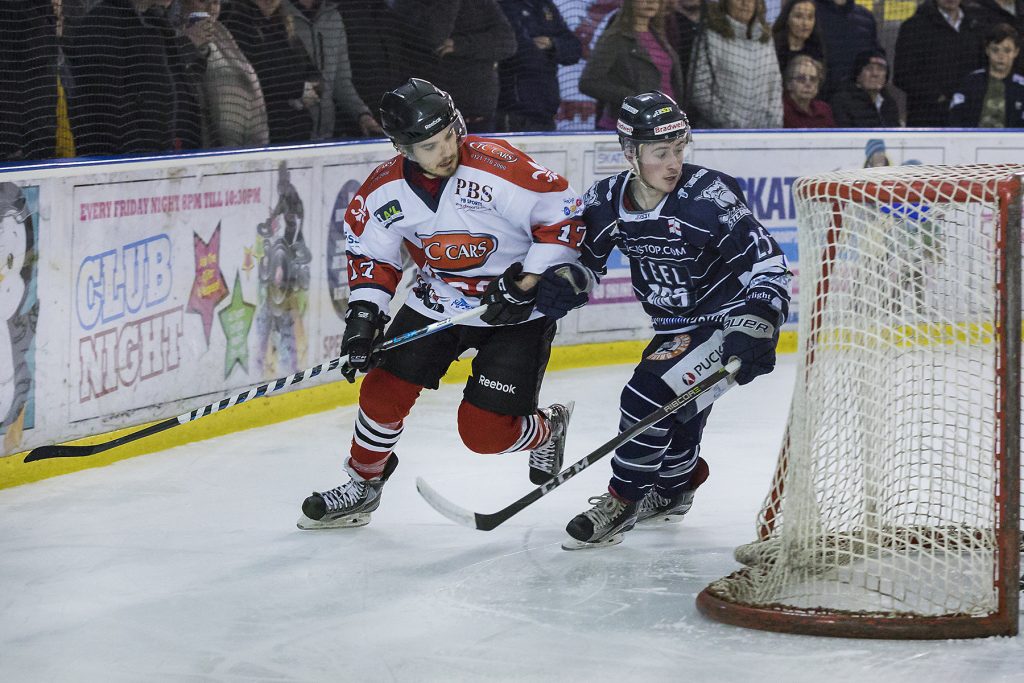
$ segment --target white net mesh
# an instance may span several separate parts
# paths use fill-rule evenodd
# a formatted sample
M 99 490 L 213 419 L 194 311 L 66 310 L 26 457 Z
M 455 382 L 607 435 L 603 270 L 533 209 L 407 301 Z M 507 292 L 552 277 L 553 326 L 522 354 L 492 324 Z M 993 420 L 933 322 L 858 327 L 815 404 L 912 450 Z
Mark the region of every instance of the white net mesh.
M 1015 555 L 1020 531 L 1008 529 L 1002 506 L 1013 504 L 1012 525 L 1020 502 L 1006 500 L 1006 455 L 1020 443 L 1006 444 L 1002 429 L 1005 416 L 1007 345 L 1000 343 L 1007 310 L 1000 244 L 1004 237 L 997 186 L 1024 166 L 913 167 L 837 173 L 799 181 L 794 190 L 798 209 L 802 314 L 799 331 L 801 357 L 784 450 L 759 522 L 760 540 L 737 549 L 736 558 L 749 567 L 710 585 L 707 592 L 718 601 L 794 615 L 840 614 L 851 618 L 987 617 L 999 613 L 1008 598 L 1004 576 L 1011 559 L 998 538 L 1013 533 Z M 1019 314 L 1020 275 L 1013 284 Z M 1020 195 L 1015 196 L 1015 221 L 1020 221 Z

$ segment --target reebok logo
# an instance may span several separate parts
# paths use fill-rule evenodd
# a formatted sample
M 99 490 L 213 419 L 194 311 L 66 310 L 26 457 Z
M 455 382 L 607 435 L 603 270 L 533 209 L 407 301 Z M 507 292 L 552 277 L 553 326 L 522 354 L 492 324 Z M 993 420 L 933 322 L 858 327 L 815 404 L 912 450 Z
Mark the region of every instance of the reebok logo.
M 517 387 L 513 385 L 492 380 L 481 374 L 478 379 L 478 384 L 495 390 L 500 392 L 514 395 L 516 391 Z

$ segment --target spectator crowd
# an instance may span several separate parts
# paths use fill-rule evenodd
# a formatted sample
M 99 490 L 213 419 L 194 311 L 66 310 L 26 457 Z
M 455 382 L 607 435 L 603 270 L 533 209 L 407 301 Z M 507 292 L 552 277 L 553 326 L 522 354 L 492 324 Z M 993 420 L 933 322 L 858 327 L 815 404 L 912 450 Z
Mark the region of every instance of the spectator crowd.
M 1020 48 L 1024 24 L 1024 0 L 924 0 L 908 11 L 906 0 L 866 0 L 880 15 L 853 0 L 786 0 L 769 7 L 764 0 L 2 0 L 0 10 L 0 161 L 159 153 L 221 147 L 248 147 L 382 136 L 377 110 L 381 95 L 416 75 L 452 93 L 471 133 L 611 129 L 621 99 L 641 91 L 660 90 L 680 102 L 697 128 L 756 128 L 998 127 L 1024 128 L 1024 63 Z

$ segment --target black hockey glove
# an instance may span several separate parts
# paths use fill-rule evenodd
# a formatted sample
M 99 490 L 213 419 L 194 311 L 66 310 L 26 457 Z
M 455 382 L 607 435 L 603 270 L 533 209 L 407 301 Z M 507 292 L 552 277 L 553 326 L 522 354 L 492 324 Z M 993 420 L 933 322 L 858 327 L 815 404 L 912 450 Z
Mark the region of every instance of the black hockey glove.
M 550 267 L 543 273 L 537 286 L 536 309 L 544 315 L 556 320 L 566 315 L 569 311 L 582 306 L 588 302 L 588 293 L 591 287 L 591 280 L 585 268 L 577 263 L 565 263 Z
M 739 359 L 742 365 L 736 376 L 738 384 L 743 385 L 748 383 L 758 376 L 772 371 L 776 361 L 777 327 L 780 316 L 775 310 L 764 304 L 748 302 L 734 309 L 726 319 L 724 329 L 724 339 L 722 353 L 723 364 L 735 357 Z
M 481 315 L 481 319 L 488 324 L 497 326 L 521 323 L 529 318 L 533 310 L 536 295 L 536 291 L 525 292 L 514 281 L 523 273 L 523 265 L 519 262 L 515 262 L 500 276 L 494 279 L 487 287 L 482 298 L 482 303 L 489 308 Z
M 390 317 L 380 312 L 375 304 L 363 301 L 351 302 L 345 315 L 346 326 L 343 334 L 341 352 L 348 357 L 341 369 L 341 373 L 350 383 L 355 381 L 357 371 L 367 372 L 379 363 L 378 354 L 373 351 L 376 340 L 382 333 Z

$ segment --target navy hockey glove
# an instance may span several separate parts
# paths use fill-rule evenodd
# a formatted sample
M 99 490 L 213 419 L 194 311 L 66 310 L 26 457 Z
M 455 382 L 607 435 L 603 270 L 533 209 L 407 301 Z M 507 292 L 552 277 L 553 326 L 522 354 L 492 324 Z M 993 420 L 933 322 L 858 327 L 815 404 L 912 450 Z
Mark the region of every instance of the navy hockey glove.
M 544 315 L 556 320 L 566 315 L 569 311 L 587 304 L 591 281 L 585 268 L 577 263 L 566 263 L 550 267 L 543 273 L 537 286 L 536 309 Z
M 722 353 L 722 359 L 725 364 L 734 357 L 738 358 L 742 365 L 736 376 L 738 384 L 743 385 L 748 383 L 758 376 L 772 371 L 776 361 L 776 347 L 778 336 L 777 326 L 780 316 L 778 312 L 766 305 L 758 303 L 745 303 L 734 309 L 726 319 L 724 327 L 724 339 Z
M 350 383 L 355 381 L 357 371 L 367 372 L 378 364 L 378 355 L 373 350 L 377 338 L 383 330 L 390 317 L 380 312 L 375 304 L 363 301 L 351 302 L 345 315 L 346 326 L 343 334 L 341 352 L 348 357 L 341 369 L 341 373 Z
M 523 267 L 521 263 L 515 262 L 500 276 L 494 279 L 487 287 L 482 298 L 482 303 L 489 308 L 481 315 L 481 319 L 488 324 L 497 326 L 521 323 L 529 318 L 533 310 L 536 294 L 535 290 L 528 292 L 523 290 L 517 285 L 516 280 L 522 273 Z

